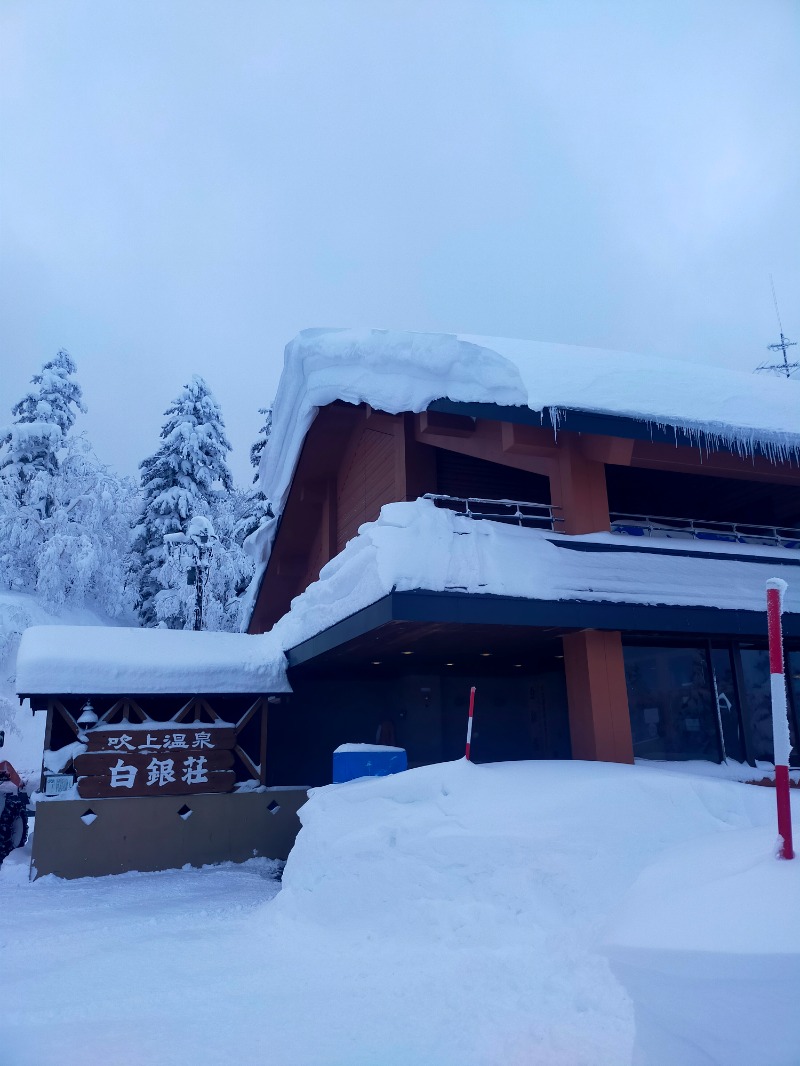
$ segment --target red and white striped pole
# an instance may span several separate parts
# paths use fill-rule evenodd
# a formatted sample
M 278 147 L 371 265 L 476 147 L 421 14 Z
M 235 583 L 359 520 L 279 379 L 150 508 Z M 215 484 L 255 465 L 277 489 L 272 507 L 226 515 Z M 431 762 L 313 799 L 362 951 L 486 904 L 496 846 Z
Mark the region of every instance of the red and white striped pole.
M 791 744 L 788 720 L 781 617 L 784 594 L 787 588 L 786 582 L 778 578 L 772 578 L 767 581 L 767 604 L 773 735 L 778 831 L 782 839 L 781 856 L 785 859 L 794 859 L 792 832 L 788 767 Z
M 469 708 L 465 757 L 467 761 L 471 761 L 470 753 L 471 749 L 471 743 L 473 723 L 474 704 L 476 688 L 473 685 L 470 689 Z

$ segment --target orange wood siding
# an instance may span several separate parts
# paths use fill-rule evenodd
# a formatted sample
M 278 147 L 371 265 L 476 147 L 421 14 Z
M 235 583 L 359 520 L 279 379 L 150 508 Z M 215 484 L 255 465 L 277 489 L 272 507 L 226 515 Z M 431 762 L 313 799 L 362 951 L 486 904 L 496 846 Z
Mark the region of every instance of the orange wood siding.
M 395 482 L 395 435 L 365 426 L 354 442 L 343 465 L 337 495 L 336 551 L 340 551 L 357 532 L 360 525 L 376 518 L 383 504 L 398 499 Z

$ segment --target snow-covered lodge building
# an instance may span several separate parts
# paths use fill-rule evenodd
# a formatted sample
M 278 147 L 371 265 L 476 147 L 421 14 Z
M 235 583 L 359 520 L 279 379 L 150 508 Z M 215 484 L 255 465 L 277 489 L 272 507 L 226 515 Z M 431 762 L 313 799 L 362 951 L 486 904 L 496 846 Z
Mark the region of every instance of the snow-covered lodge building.
M 272 773 L 282 782 L 329 780 L 331 751 L 340 741 L 387 739 L 407 748 L 412 765 L 461 755 L 469 685 L 477 685 L 474 754 L 480 760 L 532 758 L 733 760 L 751 764 L 772 758 L 763 590 L 768 576 L 783 576 L 789 584 L 786 621 L 792 699 L 800 706 L 800 583 L 800 391 L 797 384 L 708 367 L 556 345 L 384 332 L 307 331 L 290 344 L 275 406 L 274 435 L 262 467 L 262 482 L 278 516 L 259 536 L 263 571 L 249 624 L 252 634 L 275 629 L 286 652 L 291 692 L 271 717 Z
M 772 754 L 764 591 L 767 577 L 787 580 L 785 626 L 792 729 L 800 709 L 800 391 L 796 383 L 690 364 L 559 345 L 379 331 L 309 330 L 289 344 L 259 479 L 276 515 L 250 539 L 260 567 L 253 589 L 248 635 L 71 630 L 55 642 L 51 632 L 28 631 L 19 658 L 18 689 L 50 714 L 49 745 L 59 748 L 79 736 L 78 717 L 87 697 L 105 725 L 141 719 L 138 729 L 180 719 L 237 725 L 222 773 L 281 792 L 292 815 L 306 787 L 330 782 L 332 753 L 340 743 L 377 741 L 405 747 L 411 767 L 462 755 L 469 687 L 476 686 L 474 759 L 733 760 L 760 778 Z M 264 796 L 250 791 L 210 797 L 219 827 L 251 817 Z M 203 853 L 205 836 L 182 861 L 225 856 L 225 844 Z

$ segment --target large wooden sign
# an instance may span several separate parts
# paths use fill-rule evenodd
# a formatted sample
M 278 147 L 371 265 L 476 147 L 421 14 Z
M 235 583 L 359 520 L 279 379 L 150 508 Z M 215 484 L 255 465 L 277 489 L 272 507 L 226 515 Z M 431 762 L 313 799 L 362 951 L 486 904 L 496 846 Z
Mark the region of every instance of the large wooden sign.
M 235 781 L 233 748 L 236 742 L 235 729 L 231 726 L 198 724 L 166 726 L 147 723 L 126 723 L 112 728 L 100 726 L 87 733 L 87 753 L 75 757 L 74 764 L 78 779 L 78 793 L 83 798 L 187 794 L 232 791 Z

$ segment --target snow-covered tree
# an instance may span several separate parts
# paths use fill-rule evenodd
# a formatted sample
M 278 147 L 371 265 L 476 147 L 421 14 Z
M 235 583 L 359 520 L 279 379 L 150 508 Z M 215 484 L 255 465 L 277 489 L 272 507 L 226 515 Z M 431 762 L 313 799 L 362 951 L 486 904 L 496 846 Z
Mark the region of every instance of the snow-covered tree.
M 243 545 L 244 541 L 268 518 L 272 517 L 273 513 L 270 502 L 264 494 L 257 486 L 261 461 L 270 439 L 272 428 L 272 407 L 258 409 L 260 414 L 264 416 L 264 422 L 255 441 L 250 450 L 250 461 L 255 470 L 252 487 L 246 493 L 240 494 L 238 513 L 235 522 L 235 539 L 239 545 Z
M 58 467 L 59 450 L 74 424 L 77 412 L 86 412 L 80 386 L 74 378 L 76 366 L 69 354 L 63 348 L 32 379 L 33 388 L 12 408 L 14 423 L 0 431 L 0 475 L 7 481 L 13 481 L 21 500 L 27 486 L 41 473 L 54 474 Z M 46 509 L 48 502 L 44 497 L 39 504 Z
M 260 429 L 257 439 L 251 447 L 250 452 L 250 461 L 255 470 L 253 478 L 254 485 L 258 479 L 258 472 L 263 454 L 269 442 L 272 430 L 273 412 L 273 407 L 258 408 L 258 413 L 264 416 L 264 423 Z
M 63 349 L 31 379 L 34 387 L 11 409 L 16 421 L 0 432 L 0 587 L 39 594 L 42 604 L 54 609 L 68 602 L 77 607 L 89 602 L 114 616 L 126 610 L 126 572 L 133 484 L 117 477 L 99 462 L 85 438 L 71 434 L 78 412 L 85 412 L 74 361 Z
M 135 486 L 129 479 L 119 478 L 99 462 L 85 437 L 68 435 L 56 453 L 56 471 L 36 470 L 27 480 L 0 476 L 0 586 L 16 591 L 36 592 L 44 606 L 55 610 L 64 605 L 97 607 L 112 616 L 123 615 L 132 608 L 133 598 L 126 576 L 129 566 L 130 526 L 135 507 Z
M 43 524 L 43 538 L 36 555 L 36 590 L 46 605 L 57 608 L 66 602 L 76 605 L 93 604 L 114 618 L 132 611 L 135 595 L 129 577 L 130 563 L 131 529 L 138 507 L 138 492 L 132 479 L 118 476 L 98 460 L 84 436 L 69 436 L 60 458 L 60 467 L 51 484 L 52 511 Z
M 236 496 L 227 462 L 229 447 L 221 412 L 203 379 L 196 375 L 167 410 L 159 449 L 140 465 L 144 500 L 135 545 L 140 558 L 138 578 L 140 619 L 145 626 L 164 625 L 170 628 L 192 628 L 194 618 L 195 588 L 188 584 L 192 569 L 191 551 L 176 534 L 186 535 L 190 520 L 198 515 L 208 519 L 217 533 L 205 586 L 204 629 L 235 629 L 238 620 L 237 591 L 247 580 L 242 575 L 253 570 L 234 538 L 234 503 Z

